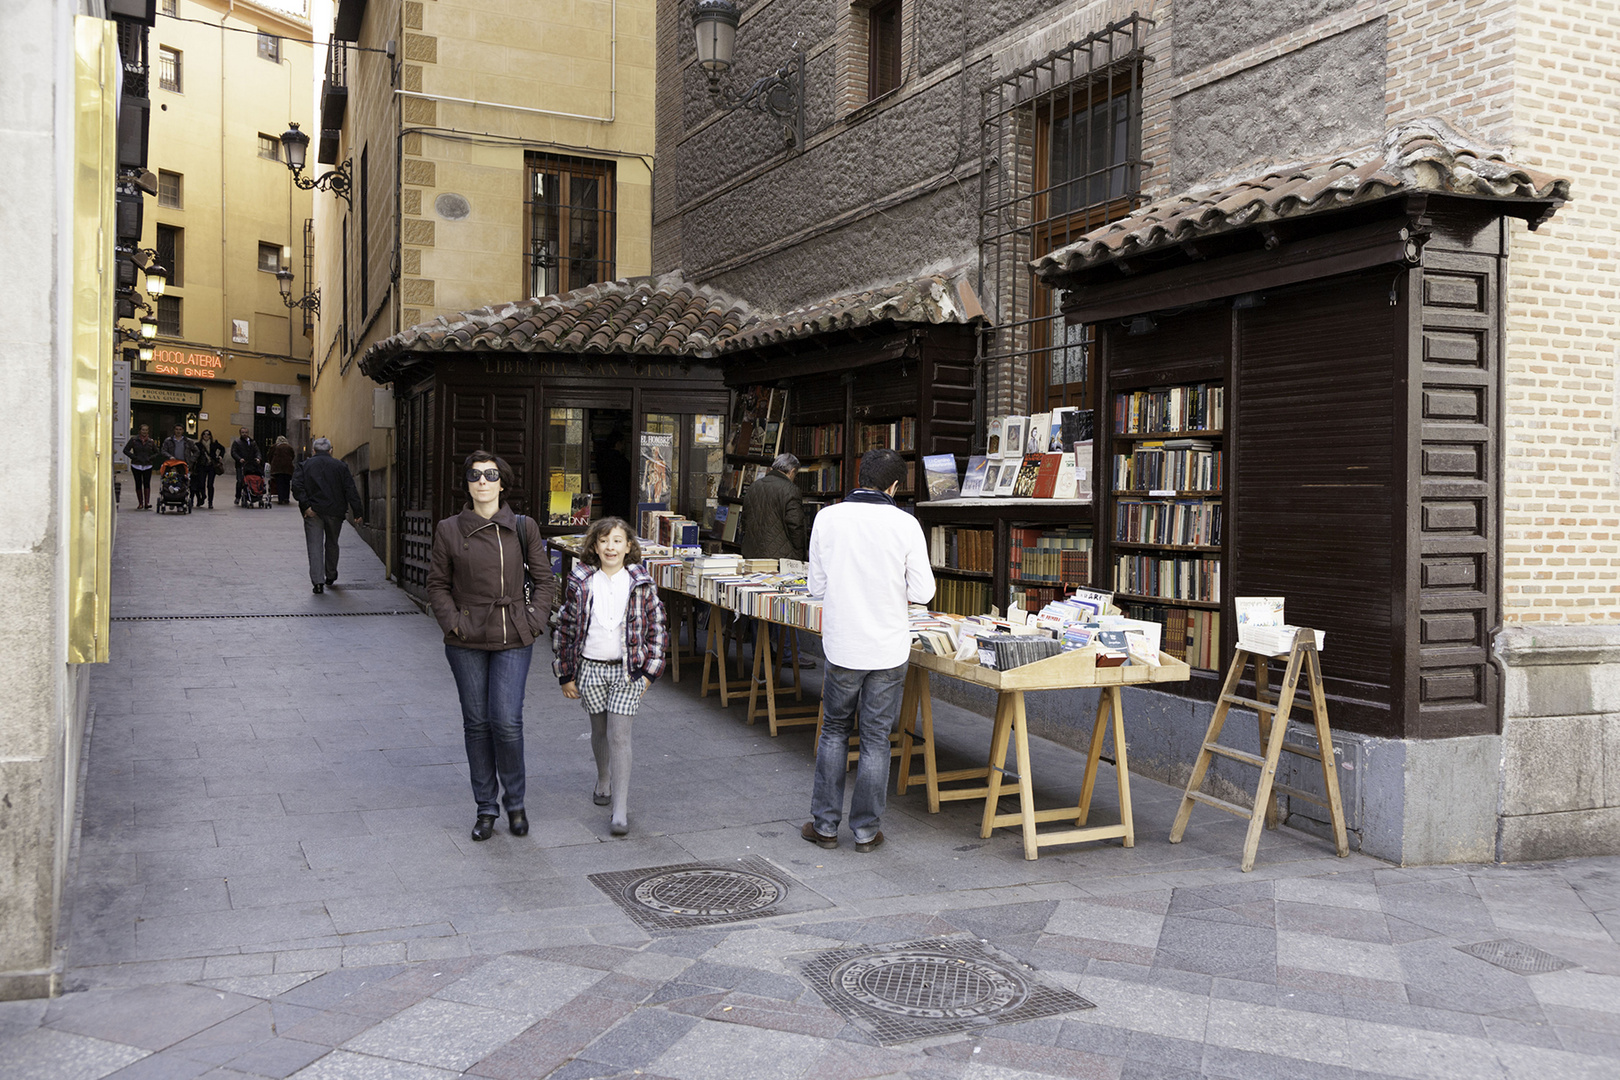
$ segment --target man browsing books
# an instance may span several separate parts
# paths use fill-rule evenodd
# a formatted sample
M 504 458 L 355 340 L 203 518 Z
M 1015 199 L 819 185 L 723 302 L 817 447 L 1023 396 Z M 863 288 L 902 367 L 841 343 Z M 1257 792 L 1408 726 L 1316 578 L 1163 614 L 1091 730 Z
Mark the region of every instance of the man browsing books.
M 861 455 L 858 485 L 843 501 L 818 512 L 811 534 L 807 583 L 810 595 L 822 601 L 823 650 L 828 664 L 823 683 L 823 723 L 817 751 L 811 820 L 800 830 L 803 838 L 825 848 L 836 847 L 844 803 L 848 740 L 860 716 L 860 755 L 848 819 L 857 852 L 869 852 L 884 842 L 880 827 L 890 766 L 890 735 L 897 721 L 910 649 L 908 603 L 926 603 L 936 591 L 923 532 L 916 519 L 896 506 L 892 497 L 907 473 L 905 460 L 892 449 L 872 449 Z

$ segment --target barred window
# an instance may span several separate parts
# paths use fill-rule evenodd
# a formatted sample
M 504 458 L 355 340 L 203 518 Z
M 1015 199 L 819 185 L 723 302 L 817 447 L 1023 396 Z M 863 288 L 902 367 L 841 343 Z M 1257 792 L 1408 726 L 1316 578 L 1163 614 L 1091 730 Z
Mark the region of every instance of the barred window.
M 158 170 L 158 202 L 160 206 L 178 209 L 183 208 L 183 174 L 162 170 Z
M 168 270 L 167 287 L 178 287 L 183 285 L 184 253 L 184 229 L 159 223 L 156 227 L 154 250 L 157 252 L 156 261 Z
M 182 337 L 182 300 L 178 297 L 166 295 L 156 299 L 156 307 L 157 335 L 165 337 Z
M 259 58 L 279 63 L 281 56 L 280 48 L 281 40 L 278 36 L 261 32 L 257 36 L 257 54 Z
M 182 51 L 159 45 L 157 52 L 157 63 L 160 89 L 178 93 L 182 91 Z
M 995 370 L 1009 376 L 1020 368 L 1028 374 L 1029 398 L 1023 401 L 1008 383 L 994 386 L 992 411 L 1038 411 L 1060 405 L 1095 406 L 1089 398 L 1091 340 L 1088 327 L 1068 325 L 1058 308 L 1058 295 L 1034 277 L 1028 262 L 1071 243 L 1094 228 L 1124 216 L 1138 205 L 1141 182 L 1141 65 L 1146 62 L 1143 41 L 1151 21 L 1132 16 L 1018 71 L 985 91 L 982 153 L 990 181 L 981 188 L 981 275 L 995 310 L 990 313 L 998 330 L 990 351 Z
M 178 12 L 178 0 L 162 0 L 161 8 L 162 14 L 170 16 L 177 16 Z
M 260 132 L 257 137 L 258 149 L 258 155 L 269 160 L 279 161 L 281 157 L 281 144 L 278 137 Z
M 258 247 L 258 270 L 274 274 L 282 268 L 282 246 L 271 243 L 259 242 Z
M 615 198 L 613 162 L 538 154 L 528 154 L 528 207 L 531 233 L 527 285 L 533 297 L 568 292 L 595 282 L 612 281 L 615 275 Z

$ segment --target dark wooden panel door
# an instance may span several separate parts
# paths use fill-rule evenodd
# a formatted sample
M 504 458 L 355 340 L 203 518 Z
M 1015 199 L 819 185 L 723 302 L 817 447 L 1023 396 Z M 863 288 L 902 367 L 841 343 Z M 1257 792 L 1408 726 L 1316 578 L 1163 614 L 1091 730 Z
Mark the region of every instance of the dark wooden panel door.
M 439 408 L 444 426 L 440 443 L 447 451 L 439 472 L 438 517 L 458 512 L 465 503 L 465 486 L 459 474 L 467 455 L 481 449 L 501 457 L 512 467 L 516 480 L 513 489 L 503 494 L 517 513 L 534 514 L 538 459 L 538 393 L 533 385 L 496 387 L 447 384 L 439 389 Z
M 1327 632 L 1322 662 L 1333 725 L 1380 735 L 1402 735 L 1398 689 L 1392 689 L 1401 645 L 1396 633 L 1397 575 L 1393 551 L 1402 516 L 1394 450 L 1398 409 L 1396 375 L 1404 326 L 1400 310 L 1389 306 L 1389 273 L 1333 281 L 1268 299 L 1263 307 L 1235 312 L 1235 421 L 1227 443 L 1232 448 L 1231 595 L 1285 596 L 1287 621 Z

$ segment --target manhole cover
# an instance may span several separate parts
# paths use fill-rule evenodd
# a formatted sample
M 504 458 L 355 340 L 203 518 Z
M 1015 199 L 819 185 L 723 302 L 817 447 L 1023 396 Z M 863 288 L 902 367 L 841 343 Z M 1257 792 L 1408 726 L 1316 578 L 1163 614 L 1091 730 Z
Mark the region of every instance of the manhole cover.
M 1461 951 L 1475 956 L 1492 964 L 1523 975 L 1546 973 L 1578 966 L 1571 962 L 1524 943 L 1507 939 L 1456 947 Z
M 880 946 L 865 946 L 819 953 L 802 963 L 801 972 L 828 1005 L 885 1045 L 1092 1008 L 1093 1003 L 1049 981 L 1046 977 L 979 940 L 962 937 L 947 937 Z
M 746 856 L 733 863 L 717 864 L 692 863 L 589 875 L 589 880 L 621 907 L 638 925 L 648 930 L 675 930 L 734 922 L 829 907 L 831 903 L 759 856 Z

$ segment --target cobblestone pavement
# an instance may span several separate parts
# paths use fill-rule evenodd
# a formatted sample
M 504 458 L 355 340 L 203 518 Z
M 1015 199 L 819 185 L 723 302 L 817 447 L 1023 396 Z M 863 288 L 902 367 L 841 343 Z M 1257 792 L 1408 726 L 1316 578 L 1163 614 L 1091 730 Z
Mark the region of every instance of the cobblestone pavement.
M 920 792 L 891 798 L 884 846 L 868 854 L 805 845 L 812 737 L 803 728 L 775 739 L 696 693 L 695 678 L 657 684 L 638 718 L 631 836 L 611 839 L 605 809 L 594 806 L 586 720 L 537 661 L 527 700 L 530 836 L 475 843 L 456 700 L 436 627 L 387 581 L 372 554 L 347 530 L 339 587 L 311 596 L 296 511 L 222 509 L 175 518 L 125 512 L 115 555 L 114 661 L 98 671 L 77 859 L 67 898 L 69 992 L 59 999 L 0 1003 L 0 1077 L 280 1078 L 599 1077 L 1007 1080 L 1014 1077 L 1611 1078 L 1620 1072 L 1620 859 L 1497 867 L 1396 868 L 1359 854 L 1337 860 L 1325 842 L 1285 828 L 1264 837 L 1254 873 L 1237 871 L 1242 822 L 1200 810 L 1183 845 L 1165 842 L 1178 793 L 1138 777 L 1133 786 L 1139 841 L 1052 849 L 1028 863 L 1010 829 L 982 841 L 968 803 L 929 816 Z M 941 938 L 986 944 L 1017 963 L 984 986 L 1027 978 L 1077 993 L 1096 1007 L 886 1045 L 811 988 L 802 966 L 817 951 Z M 767 918 L 679 931 L 644 930 L 587 875 L 695 862 L 769 867 L 803 901 Z M 1038 740 L 1034 770 L 1045 805 L 1077 797 L 1078 754 Z M 938 705 L 941 761 L 983 760 L 987 721 Z M 901 1018 L 924 1015 L 935 988 L 912 982 Z M 1525 975 L 1462 949 L 1504 942 L 1479 951 L 1551 969 Z M 1104 776 L 1096 821 L 1116 813 Z

